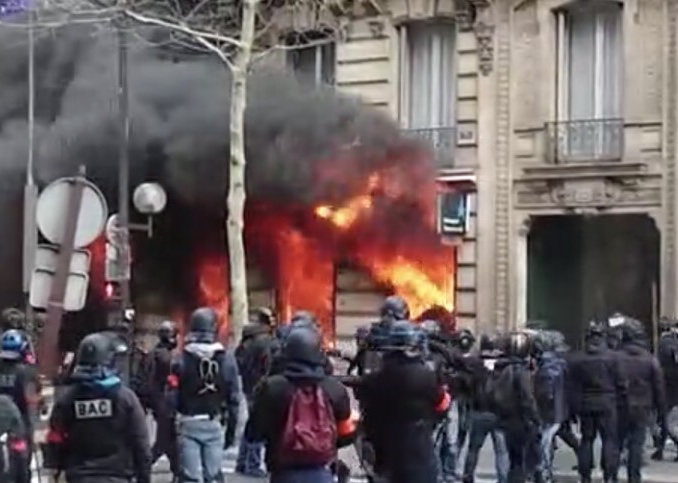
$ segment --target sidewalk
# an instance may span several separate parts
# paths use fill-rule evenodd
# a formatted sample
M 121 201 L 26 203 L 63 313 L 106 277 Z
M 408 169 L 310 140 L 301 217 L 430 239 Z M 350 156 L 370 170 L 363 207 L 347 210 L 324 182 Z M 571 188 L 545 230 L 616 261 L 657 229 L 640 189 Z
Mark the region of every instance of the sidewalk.
M 647 463 L 642 472 L 643 483 L 678 483 L 678 463 L 672 461 L 676 453 L 673 447 L 669 446 L 666 452 L 666 461 L 656 462 L 649 459 L 651 452 L 650 446 L 646 449 Z M 577 463 L 575 455 L 571 449 L 562 444 L 556 452 L 554 465 L 555 473 L 555 480 L 559 483 L 579 483 L 579 475 L 573 468 Z M 481 451 L 476 478 L 490 479 L 495 477 L 494 460 L 491 443 L 488 441 Z M 600 462 L 600 445 L 596 444 L 594 448 L 594 461 Z M 619 470 L 619 482 L 627 481 L 625 466 Z M 602 477 L 602 472 L 594 470 L 594 481 L 600 481 Z

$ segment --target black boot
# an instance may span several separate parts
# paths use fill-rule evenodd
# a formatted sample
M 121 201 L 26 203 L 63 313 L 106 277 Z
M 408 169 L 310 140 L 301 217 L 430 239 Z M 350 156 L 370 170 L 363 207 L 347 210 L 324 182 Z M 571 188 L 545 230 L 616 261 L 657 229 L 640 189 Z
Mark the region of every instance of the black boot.
M 656 449 L 652 454 L 650 458 L 655 461 L 662 461 L 663 459 L 663 451 L 659 449 Z

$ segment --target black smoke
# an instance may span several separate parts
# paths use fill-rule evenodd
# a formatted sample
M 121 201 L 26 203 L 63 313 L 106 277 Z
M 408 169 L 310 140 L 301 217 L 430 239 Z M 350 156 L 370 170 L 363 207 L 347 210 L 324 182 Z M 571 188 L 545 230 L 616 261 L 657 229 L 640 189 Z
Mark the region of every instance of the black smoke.
M 181 285 L 181 274 L 175 268 L 196 239 L 211 238 L 214 246 L 224 246 L 221 228 L 205 233 L 206 223 L 220 227 L 225 207 L 229 144 L 229 72 L 220 61 L 194 47 L 172 41 L 165 32 L 138 27 L 131 31 L 128 64 L 131 119 L 131 185 L 155 179 L 168 189 L 170 201 L 167 211 L 159 217 L 155 241 L 138 240 L 139 247 L 153 251 L 153 268 L 140 271 L 139 279 L 170 279 Z M 394 163 L 408 162 L 401 157 L 396 159 L 389 154 L 413 145 L 401 137 L 398 128 L 386 115 L 363 106 L 359 100 L 338 94 L 331 87 L 318 88 L 299 82 L 281 71 L 261 68 L 250 79 L 246 124 L 247 188 L 251 199 L 304 205 L 343 199 L 360 189 L 370 173 Z M 36 37 L 36 171 L 41 186 L 59 177 L 73 174 L 81 163 L 87 166 L 88 177 L 97 183 L 107 196 L 110 206 L 116 206 L 118 138 L 117 65 L 117 37 L 110 24 L 103 22 L 96 24 L 77 24 L 39 30 Z M 5 274 L 20 274 L 21 190 L 27 152 L 27 33 L 17 26 L 0 26 L 0 221 L 6 230 L 1 259 Z M 0 282 L 4 304 L 16 298 L 18 286 L 16 277 L 5 275 Z M 430 177 L 433 168 L 425 164 L 418 169 L 423 179 Z M 407 170 L 407 181 L 415 193 L 418 179 Z

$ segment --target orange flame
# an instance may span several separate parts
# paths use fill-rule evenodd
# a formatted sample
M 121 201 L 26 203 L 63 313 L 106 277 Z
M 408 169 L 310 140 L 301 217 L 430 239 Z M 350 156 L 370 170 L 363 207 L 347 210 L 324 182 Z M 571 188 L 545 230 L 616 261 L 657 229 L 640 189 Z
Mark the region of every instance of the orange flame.
M 226 335 L 229 314 L 228 283 L 229 278 L 228 267 L 228 261 L 225 255 L 214 258 L 209 258 L 202 260 L 199 269 L 199 288 L 202 298 L 201 303 L 213 308 L 217 313 L 219 317 L 219 336 Z

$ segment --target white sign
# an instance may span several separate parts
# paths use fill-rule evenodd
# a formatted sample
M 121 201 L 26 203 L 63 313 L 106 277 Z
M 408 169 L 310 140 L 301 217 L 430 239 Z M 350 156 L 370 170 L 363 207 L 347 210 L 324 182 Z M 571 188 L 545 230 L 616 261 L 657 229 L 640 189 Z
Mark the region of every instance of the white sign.
M 42 235 L 50 242 L 58 245 L 62 245 L 71 191 L 74 185 L 71 178 L 62 178 L 48 185 L 41 193 L 37 201 L 36 214 L 36 221 Z M 83 180 L 84 184 L 78 217 L 74 245 L 76 249 L 89 245 L 100 235 L 104 228 L 108 214 L 108 209 L 105 198 L 99 189 L 91 182 Z
M 35 262 L 35 267 L 38 268 L 56 272 L 57 268 L 59 252 L 59 247 L 52 245 L 39 245 L 36 253 Z M 70 264 L 69 272 L 82 273 L 86 273 L 90 270 L 91 256 L 89 250 L 74 250 Z
M 32 307 L 43 309 L 48 308 L 55 272 L 51 270 L 36 268 L 33 273 L 31 281 L 29 301 Z M 63 306 L 65 311 L 81 311 L 85 304 L 89 282 L 89 276 L 85 273 L 70 273 L 67 280 L 66 289 Z
M 109 399 L 95 399 L 93 400 L 86 400 L 74 401 L 75 415 L 76 419 L 86 419 L 109 418 L 113 416 L 112 405 L 112 401 Z

